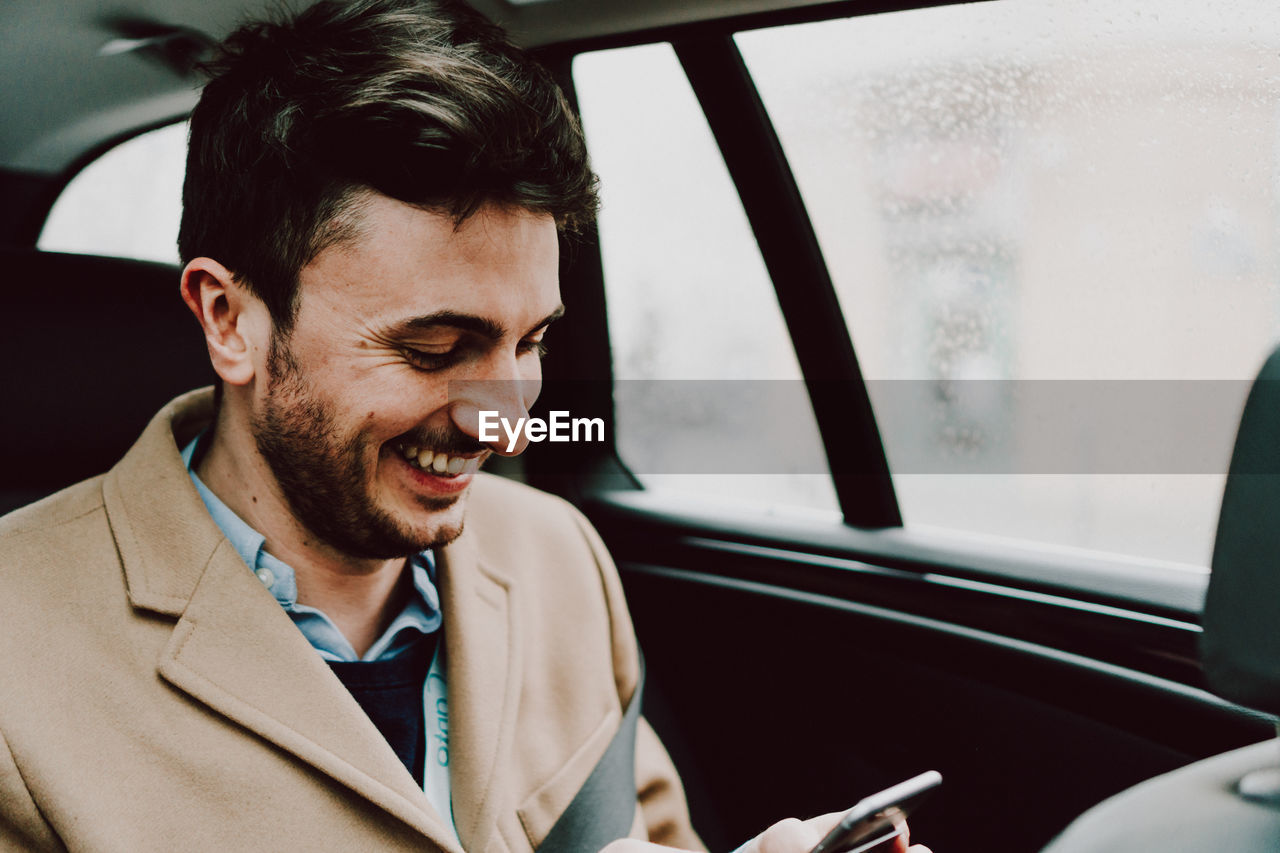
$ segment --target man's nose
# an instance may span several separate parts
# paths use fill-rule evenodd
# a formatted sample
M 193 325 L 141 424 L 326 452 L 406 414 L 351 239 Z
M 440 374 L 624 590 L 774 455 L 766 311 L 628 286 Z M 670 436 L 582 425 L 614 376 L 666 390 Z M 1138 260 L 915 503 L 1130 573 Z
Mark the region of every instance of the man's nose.
M 540 391 L 541 379 L 470 379 L 451 381 L 449 385 L 450 415 L 455 425 L 462 431 L 501 455 L 513 456 L 523 452 L 528 443 L 523 427 L 529 416 L 529 409 Z

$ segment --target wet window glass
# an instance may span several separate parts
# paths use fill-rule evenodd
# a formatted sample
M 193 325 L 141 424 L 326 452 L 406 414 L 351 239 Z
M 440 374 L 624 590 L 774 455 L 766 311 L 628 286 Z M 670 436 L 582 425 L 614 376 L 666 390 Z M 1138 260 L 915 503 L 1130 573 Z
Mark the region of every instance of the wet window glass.
M 736 38 L 785 149 L 818 233 L 876 408 L 906 523 L 1043 541 L 1206 567 L 1230 448 L 1245 391 L 1280 332 L 1280 31 L 1274 6 L 1259 2 L 1160 4 L 1109 2 L 978 3 L 744 32 Z

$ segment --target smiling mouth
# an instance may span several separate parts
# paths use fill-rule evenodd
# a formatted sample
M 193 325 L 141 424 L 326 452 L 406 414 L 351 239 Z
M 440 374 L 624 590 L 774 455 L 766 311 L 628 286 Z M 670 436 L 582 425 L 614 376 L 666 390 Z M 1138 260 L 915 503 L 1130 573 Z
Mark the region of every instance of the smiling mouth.
M 477 472 L 483 458 L 483 454 L 471 456 L 452 455 L 442 452 L 435 452 L 428 448 L 422 448 L 412 445 L 403 444 L 396 447 L 397 452 L 412 466 L 424 472 L 443 477 L 454 477 L 466 474 L 473 474 Z

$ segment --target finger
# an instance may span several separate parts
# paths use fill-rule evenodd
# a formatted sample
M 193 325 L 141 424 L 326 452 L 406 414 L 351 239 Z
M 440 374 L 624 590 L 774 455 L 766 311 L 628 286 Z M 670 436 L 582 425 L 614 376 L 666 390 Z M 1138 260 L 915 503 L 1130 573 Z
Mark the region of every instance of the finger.
M 831 812 L 803 821 L 804 825 L 819 834 L 819 840 L 827 835 L 836 825 L 843 816 L 845 812 Z
M 822 837 L 821 833 L 798 819 L 790 818 L 775 824 L 759 836 L 757 853 L 807 853 Z
M 898 834 L 894 839 L 891 849 L 892 853 L 913 853 L 909 848 L 910 831 L 905 819 L 900 813 L 896 813 L 893 818 L 894 827 Z
M 739 853 L 806 853 L 813 848 L 839 819 L 839 812 L 832 815 L 825 815 L 805 821 L 789 818 L 772 825 L 742 849 Z

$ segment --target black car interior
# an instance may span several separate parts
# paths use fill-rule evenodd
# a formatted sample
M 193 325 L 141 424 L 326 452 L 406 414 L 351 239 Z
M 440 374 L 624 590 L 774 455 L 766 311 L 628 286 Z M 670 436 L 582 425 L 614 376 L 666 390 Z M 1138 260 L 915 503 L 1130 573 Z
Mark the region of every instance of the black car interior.
M 0 265 L 9 297 L 5 313 L 10 327 L 0 341 L 5 369 L 0 385 L 7 413 L 0 423 L 0 464 L 6 472 L 0 487 L 0 512 L 6 512 L 112 466 L 125 452 L 157 409 L 182 391 L 211 383 L 213 375 L 198 328 L 178 294 L 178 269 L 167 264 L 38 251 L 27 247 L 0 249 Z
M 1280 394 L 1255 390 L 1237 448 L 1208 591 L 1204 578 L 1167 576 L 1072 555 L 1049 557 L 996 544 L 943 548 L 903 527 L 886 458 L 851 341 L 801 198 L 731 35 L 742 27 L 877 12 L 928 4 L 761 2 L 490 2 L 480 4 L 537 50 L 572 98 L 571 59 L 585 49 L 670 40 L 704 108 L 769 268 L 835 471 L 843 524 L 748 516 L 666 499 L 638 487 L 609 441 L 588 449 L 543 444 L 512 474 L 575 501 L 596 525 L 619 566 L 647 665 L 646 712 L 682 771 L 696 826 L 710 850 L 730 850 L 777 819 L 842 809 L 869 793 L 931 768 L 942 772 L 944 785 L 912 820 L 913 836 L 940 853 L 1038 851 L 1094 804 L 1154 777 L 1272 737 L 1280 702 L 1280 577 L 1273 564 L 1280 547 L 1277 432 Z M 77 0 L 71 28 L 51 3 L 0 7 L 0 25 L 39 44 L 68 69 L 2 95 L 7 115 L 26 117 L 0 134 L 0 259 L 9 293 L 4 351 L 1 512 L 111 467 L 164 401 L 213 379 L 201 334 L 178 296 L 178 269 L 165 264 L 38 251 L 35 242 L 53 199 L 83 164 L 122 138 L 183 116 L 192 103 L 194 79 L 142 51 L 102 82 L 76 55 L 133 30 Z M 611 366 L 601 255 L 589 240 L 562 252 L 562 289 L 572 312 L 545 363 L 548 391 L 535 411 L 608 409 Z M 161 23 L 221 35 L 252 2 L 171 2 Z M 1272 850 L 1280 812 L 1267 812 L 1253 846 L 1196 849 Z M 11 81 L 32 55 L 0 40 L 0 64 Z M 1195 787 L 1231 775 L 1219 763 L 1180 795 L 1200 803 Z M 56 99 L 63 84 L 80 93 L 42 112 L 32 101 Z M 1280 387 L 1280 362 L 1273 356 L 1263 377 Z M 89 121 L 90 104 L 108 118 Z

